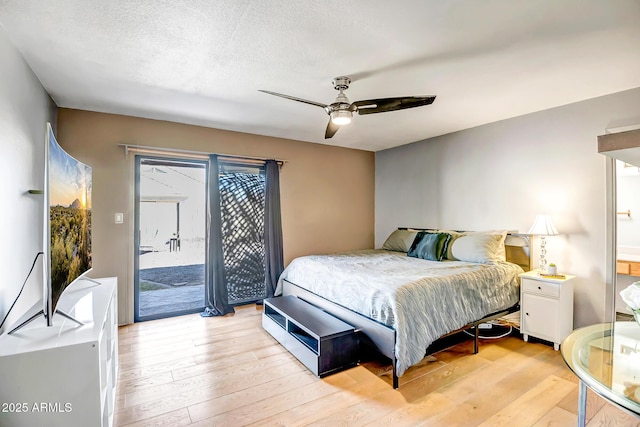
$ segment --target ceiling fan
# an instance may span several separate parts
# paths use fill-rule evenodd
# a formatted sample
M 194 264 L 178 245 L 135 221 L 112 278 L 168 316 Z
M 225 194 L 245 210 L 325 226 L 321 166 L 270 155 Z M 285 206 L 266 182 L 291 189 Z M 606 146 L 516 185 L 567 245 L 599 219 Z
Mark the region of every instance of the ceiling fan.
M 351 82 L 350 78 L 345 76 L 341 76 L 333 79 L 334 88 L 340 92 L 334 102 L 328 105 L 321 103 L 274 92 L 265 90 L 258 90 L 265 93 L 300 102 L 321 107 L 330 117 L 325 133 L 325 139 L 332 138 L 338 130 L 340 126 L 345 125 L 350 123 L 355 112 L 361 115 L 394 111 L 428 105 L 433 103 L 436 96 L 397 97 L 391 98 L 373 99 L 358 101 L 351 103 L 343 91 L 348 89 Z

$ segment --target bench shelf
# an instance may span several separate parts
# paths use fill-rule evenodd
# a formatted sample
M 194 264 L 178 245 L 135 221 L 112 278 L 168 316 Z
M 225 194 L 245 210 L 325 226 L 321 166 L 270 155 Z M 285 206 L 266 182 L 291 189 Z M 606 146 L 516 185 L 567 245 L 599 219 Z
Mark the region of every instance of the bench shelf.
M 311 371 L 317 376 L 322 377 L 330 374 L 356 365 L 358 356 L 358 338 L 354 327 L 310 304 L 298 298 L 291 296 L 264 299 L 264 310 L 262 318 L 263 328 L 268 332 Z

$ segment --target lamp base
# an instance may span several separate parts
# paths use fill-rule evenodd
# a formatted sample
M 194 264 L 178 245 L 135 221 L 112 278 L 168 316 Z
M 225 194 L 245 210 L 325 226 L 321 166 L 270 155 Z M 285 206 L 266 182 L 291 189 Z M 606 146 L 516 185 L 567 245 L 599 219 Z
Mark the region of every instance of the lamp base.
M 539 269 L 540 273 L 546 274 L 548 273 L 547 268 L 547 261 L 545 257 L 546 253 L 546 241 L 545 236 L 540 236 L 540 250 Z

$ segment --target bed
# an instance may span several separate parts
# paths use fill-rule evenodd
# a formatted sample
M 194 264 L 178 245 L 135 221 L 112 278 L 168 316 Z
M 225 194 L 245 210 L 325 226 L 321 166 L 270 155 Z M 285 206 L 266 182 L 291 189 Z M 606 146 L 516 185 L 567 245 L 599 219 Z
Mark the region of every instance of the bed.
M 436 340 L 453 332 L 470 327 L 475 327 L 474 353 L 478 350 L 477 325 L 490 319 L 500 317 L 519 308 L 519 274 L 529 269 L 528 239 L 524 236 L 509 235 L 505 232 L 492 232 L 478 233 L 442 230 L 400 228 L 390 235 L 382 249 L 355 251 L 329 255 L 304 256 L 293 260 L 280 277 L 275 295 L 293 295 L 314 305 L 355 326 L 361 333 L 361 342 L 372 346 L 392 361 L 394 389 L 398 387 L 398 378 L 411 366 L 423 359 L 429 346 Z M 419 244 L 428 238 L 434 253 L 419 253 Z M 480 249 L 477 242 L 491 242 Z M 444 237 L 433 237 L 448 235 L 446 244 L 441 244 Z M 462 248 L 465 244 L 473 249 Z

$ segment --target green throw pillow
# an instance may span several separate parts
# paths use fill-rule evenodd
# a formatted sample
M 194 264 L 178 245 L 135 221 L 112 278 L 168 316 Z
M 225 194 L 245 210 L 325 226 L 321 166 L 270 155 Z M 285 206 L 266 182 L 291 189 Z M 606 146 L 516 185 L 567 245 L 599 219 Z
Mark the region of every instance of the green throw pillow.
M 421 258 L 427 260 L 438 261 L 442 261 L 447 249 L 448 243 L 451 237 L 449 233 L 441 233 L 419 232 L 416 237 L 407 255 L 411 257 Z

